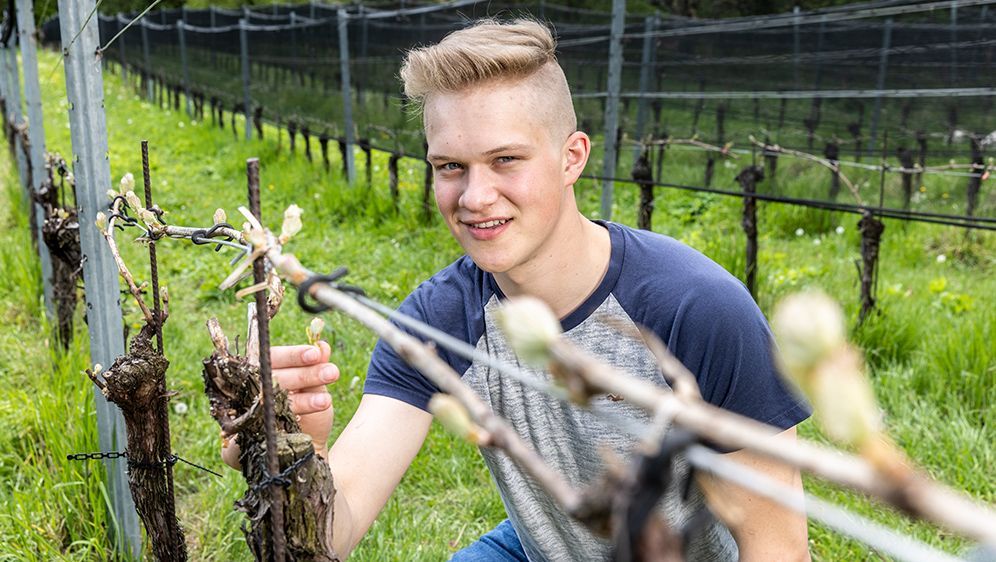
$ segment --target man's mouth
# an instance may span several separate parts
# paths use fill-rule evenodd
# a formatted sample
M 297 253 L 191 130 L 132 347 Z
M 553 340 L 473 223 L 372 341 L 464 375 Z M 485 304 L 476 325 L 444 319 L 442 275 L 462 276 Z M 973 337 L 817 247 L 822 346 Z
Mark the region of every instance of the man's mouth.
M 487 229 L 496 228 L 506 223 L 512 219 L 496 219 L 487 221 L 474 223 L 467 222 L 466 224 L 472 228 L 481 229 Z

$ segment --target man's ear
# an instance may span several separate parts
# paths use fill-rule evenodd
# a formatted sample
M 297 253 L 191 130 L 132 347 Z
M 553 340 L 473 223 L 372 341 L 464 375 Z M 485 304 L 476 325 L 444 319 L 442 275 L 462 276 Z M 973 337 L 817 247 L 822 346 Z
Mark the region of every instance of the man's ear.
M 586 133 L 580 131 L 576 131 L 569 136 L 564 146 L 564 163 L 565 185 L 572 185 L 577 182 L 587 163 L 591 149 L 591 142 Z

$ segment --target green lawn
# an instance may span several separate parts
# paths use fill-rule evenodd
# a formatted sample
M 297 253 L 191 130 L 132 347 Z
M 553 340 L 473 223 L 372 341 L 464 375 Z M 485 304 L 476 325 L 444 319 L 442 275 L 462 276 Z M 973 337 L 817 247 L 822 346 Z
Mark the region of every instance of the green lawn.
M 333 161 L 331 175 L 298 154 L 288 155 L 286 137 L 279 152 L 271 128 L 266 141 L 233 141 L 232 133 L 147 104 L 108 74 L 105 83 L 112 177 L 141 172 L 139 140 L 150 140 L 154 196 L 174 224 L 208 225 L 215 207 L 224 207 L 232 218 L 245 200 L 244 159 L 257 155 L 262 163 L 264 218 L 274 224 L 286 206 L 294 202 L 304 208 L 305 227 L 289 248 L 316 271 L 349 265 L 350 279 L 384 302 L 396 304 L 417 284 L 461 254 L 439 220 L 426 227 L 420 221 L 422 164 L 403 160 L 400 211 L 393 214 L 387 192 L 386 155 L 375 154 L 374 185 L 345 186 Z M 881 311 L 853 334 L 870 358 L 874 383 L 892 435 L 905 451 L 937 478 L 986 502 L 996 503 L 996 432 L 996 306 L 996 235 L 888 220 L 883 242 L 879 289 Z M 67 353 L 55 348 L 43 318 L 39 269 L 32 253 L 23 204 L 9 154 L 0 154 L 0 268 L 0 417 L 0 560 L 100 560 L 112 557 L 106 533 L 109 523 L 100 464 L 65 461 L 65 454 L 98 449 L 91 384 L 81 372 L 87 365 L 88 337 L 79 312 L 75 340 Z M 165 352 L 171 363 L 167 381 L 187 410 L 171 416 L 173 447 L 180 456 L 224 472 L 223 479 L 178 464 L 176 474 L 178 510 L 193 560 L 249 560 L 240 529 L 243 517 L 231 507 L 245 487 L 237 472 L 220 469 L 217 428 L 203 394 L 199 363 L 212 349 L 203 323 L 214 315 L 232 332 L 242 331 L 243 304 L 216 286 L 228 274 L 227 256 L 175 241 L 159 244 L 161 281 L 170 287 L 171 316 L 165 330 Z M 435 427 L 402 484 L 354 555 L 355 560 L 437 560 L 473 540 L 504 518 L 502 505 L 477 452 Z M 854 264 L 860 245 L 856 216 L 760 204 L 759 302 L 766 313 L 782 295 L 806 287 L 821 287 L 843 302 L 852 321 L 857 318 L 858 292 Z M 655 229 L 688 242 L 739 275 L 744 267 L 739 199 L 661 190 L 656 198 Z M 356 324 L 333 314 L 326 318 L 342 378 L 332 389 L 340 429 L 357 405 L 373 337 Z M 49 150 L 70 154 L 67 106 L 57 56 L 45 52 L 40 67 Z M 809 481 L 808 489 L 955 553 L 967 546 L 963 541 L 822 484 Z M 817 560 L 877 559 L 878 554 L 815 525 L 811 527 L 812 551 Z M 804 193 L 825 181 L 826 172 L 783 159 L 778 170 L 783 193 Z M 309 318 L 289 302 L 271 326 L 276 343 L 300 343 Z M 664 180 L 688 184 L 702 175 L 700 155 L 669 159 Z M 632 188 L 618 186 L 616 220 L 635 225 L 637 195 Z M 145 279 L 145 250 L 121 236 L 126 258 L 140 279 Z M 597 216 L 599 190 L 586 181 L 576 190 L 583 210 Z M 728 188 L 736 170 L 719 166 L 716 183 Z M 928 185 L 928 195 L 939 197 L 950 187 L 939 181 Z M 136 326 L 140 316 L 132 304 L 126 305 L 127 322 Z M 803 435 L 821 440 L 815 425 L 806 421 Z

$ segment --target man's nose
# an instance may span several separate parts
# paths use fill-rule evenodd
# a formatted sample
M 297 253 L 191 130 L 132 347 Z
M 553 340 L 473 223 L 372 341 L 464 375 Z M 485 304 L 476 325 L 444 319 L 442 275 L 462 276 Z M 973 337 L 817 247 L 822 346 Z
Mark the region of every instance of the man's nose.
M 477 212 L 486 210 L 494 204 L 499 198 L 495 175 L 489 170 L 471 166 L 465 178 L 465 186 L 459 201 L 460 206 L 470 211 Z

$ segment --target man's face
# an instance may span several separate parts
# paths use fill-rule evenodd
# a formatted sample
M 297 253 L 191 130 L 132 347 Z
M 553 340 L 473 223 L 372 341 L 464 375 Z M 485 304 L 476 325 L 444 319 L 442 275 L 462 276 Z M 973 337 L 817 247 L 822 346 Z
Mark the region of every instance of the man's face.
M 424 117 L 428 144 L 428 158 L 434 169 L 435 196 L 438 207 L 454 237 L 480 268 L 493 273 L 513 273 L 515 269 L 545 257 L 555 250 L 555 233 L 562 219 L 576 213 L 571 186 L 577 179 L 570 164 L 571 152 L 565 148 L 568 138 L 549 125 L 542 99 L 524 83 L 508 84 L 497 83 L 455 93 L 433 94 L 426 102 Z

